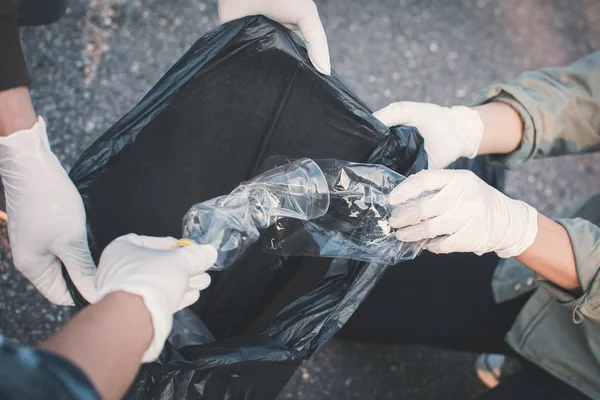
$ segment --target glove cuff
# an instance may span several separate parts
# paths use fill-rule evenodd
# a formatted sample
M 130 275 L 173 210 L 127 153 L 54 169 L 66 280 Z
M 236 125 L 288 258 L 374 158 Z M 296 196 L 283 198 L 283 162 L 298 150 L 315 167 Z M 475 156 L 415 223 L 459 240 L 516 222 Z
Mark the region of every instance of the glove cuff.
M 172 314 L 168 312 L 164 306 L 154 298 L 150 296 L 142 296 L 145 305 L 151 315 L 154 333 L 153 338 L 149 347 L 144 354 L 142 358 L 142 363 L 146 363 L 154 361 L 158 358 L 164 347 L 165 342 L 172 328 Z
M 45 146 L 49 148 L 49 143 L 46 132 L 46 125 L 44 119 L 39 115 L 37 121 L 31 128 L 21 130 L 13 133 L 5 137 L 0 137 L 0 146 L 8 149 L 27 150 L 35 149 L 40 142 Z
M 538 215 L 537 210 L 526 203 L 521 201 L 515 201 L 516 206 L 521 209 L 521 212 L 512 213 L 511 218 L 515 218 L 521 220 L 515 222 L 514 226 L 523 226 L 523 232 L 515 232 L 509 229 L 507 235 L 519 236 L 522 238 L 506 248 L 495 250 L 496 254 L 501 258 L 508 258 L 515 257 L 521 254 L 531 246 L 535 240 L 538 230 Z M 523 223 L 523 218 L 527 222 Z
M 45 162 L 46 154 L 51 152 L 46 131 L 46 126 L 42 117 L 38 117 L 38 121 L 31 128 L 18 131 L 6 137 L 0 137 L 0 173 L 4 179 L 9 179 L 16 173 L 20 175 L 30 170 L 28 166 L 31 162 L 31 160 Z
M 464 139 L 463 150 L 460 155 L 463 157 L 472 158 L 476 157 L 483 137 L 484 126 L 478 111 L 466 106 L 455 106 L 450 108 L 451 114 L 452 114 L 460 133 Z

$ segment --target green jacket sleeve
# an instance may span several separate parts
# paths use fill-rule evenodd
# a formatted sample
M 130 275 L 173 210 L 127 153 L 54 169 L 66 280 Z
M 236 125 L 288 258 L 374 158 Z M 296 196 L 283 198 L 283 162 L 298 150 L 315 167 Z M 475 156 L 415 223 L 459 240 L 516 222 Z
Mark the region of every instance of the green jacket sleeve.
M 597 193 L 574 207 L 565 216 L 573 217 L 555 220 L 565 228 L 571 240 L 581 290 L 575 291 L 568 291 L 546 280 L 540 281 L 541 285 L 560 303 L 572 311 L 574 322 L 580 322 L 587 318 L 600 326 L 600 193 Z
M 541 281 L 542 286 L 563 305 L 570 309 L 573 313 L 573 319 L 577 324 L 587 318 L 600 326 L 600 227 L 580 218 L 556 220 L 567 230 L 572 243 L 581 290 L 577 293 L 570 292 L 546 280 Z
M 509 168 L 518 168 L 530 159 L 566 154 L 574 154 L 600 150 L 600 52 L 596 52 L 575 62 L 569 66 L 560 68 L 549 68 L 522 74 L 509 84 L 493 85 L 482 94 L 476 104 L 482 104 L 493 101 L 499 101 L 510 105 L 519 113 L 523 122 L 523 139 L 518 149 L 507 155 L 491 157 Z M 572 244 L 581 289 L 576 292 L 567 291 L 548 281 L 542 280 L 541 285 L 561 304 L 571 309 L 575 322 L 589 319 L 600 325 L 600 193 L 590 199 L 571 216 L 579 218 L 557 220 L 568 232 Z
M 600 150 L 600 51 L 576 61 L 569 66 L 560 68 L 549 68 L 522 74 L 509 84 L 494 84 L 481 95 L 476 104 L 498 101 L 511 105 L 520 115 L 523 122 L 523 139 L 518 149 L 507 155 L 491 157 L 494 161 L 499 161 L 509 168 L 514 169 L 531 159 L 566 154 L 574 154 Z

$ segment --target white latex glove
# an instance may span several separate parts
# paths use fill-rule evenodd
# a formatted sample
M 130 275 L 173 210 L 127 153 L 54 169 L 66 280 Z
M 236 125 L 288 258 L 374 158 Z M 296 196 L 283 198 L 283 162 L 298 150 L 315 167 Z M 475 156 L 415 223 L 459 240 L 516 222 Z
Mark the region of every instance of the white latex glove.
M 183 247 L 172 249 L 178 240 L 169 237 L 163 238 L 141 236 L 130 234 L 116 239 L 104 249 L 99 262 L 96 284 L 100 299 L 111 292 L 122 291 L 141 296 L 151 316 L 154 330 L 153 341 L 143 357 L 143 362 L 150 362 L 157 358 L 172 327 L 172 317 L 174 313 L 198 301 L 200 291 L 210 286 L 210 277 L 205 271 L 215 264 L 217 257 L 217 251 L 209 245 Z
M 5 191 L 8 220 L 8 231 L 15 267 L 51 302 L 62 305 L 73 305 L 61 272 L 59 259 L 63 261 L 75 285 L 83 296 L 89 301 L 94 301 L 96 297 L 94 278 L 96 270 L 89 251 L 87 240 L 85 211 L 80 195 L 55 155 L 50 150 L 44 120 L 40 117 L 37 122 L 31 129 L 19 131 L 7 137 L 0 137 L 0 169 Z
M 482 139 L 484 127 L 478 112 L 468 107 L 462 106 L 456 106 L 450 108 L 428 103 L 404 102 L 397 102 L 389 105 L 373 114 L 388 127 L 399 125 L 408 125 L 416 127 L 424 138 L 424 143 L 429 163 L 429 169 L 437 169 L 444 168 L 460 157 L 474 158 L 477 154 Z
M 506 258 L 519 255 L 532 245 L 537 233 L 537 213 L 535 209 L 524 202 L 511 199 L 484 182 L 472 172 L 467 170 L 425 170 L 409 177 L 397 186 L 389 195 L 389 202 L 395 206 L 389 221 L 391 227 L 397 228 L 396 237 L 403 242 L 413 242 L 431 238 L 426 247 L 429 251 L 436 253 L 471 252 L 479 255 L 494 251 L 499 257 Z
M 222 23 L 251 15 L 263 15 L 282 24 L 300 34 L 306 42 L 309 58 L 316 69 L 323 74 L 330 75 L 331 71 L 328 45 L 326 35 L 318 13 L 317 7 L 313 0 L 219 0 L 219 16 Z

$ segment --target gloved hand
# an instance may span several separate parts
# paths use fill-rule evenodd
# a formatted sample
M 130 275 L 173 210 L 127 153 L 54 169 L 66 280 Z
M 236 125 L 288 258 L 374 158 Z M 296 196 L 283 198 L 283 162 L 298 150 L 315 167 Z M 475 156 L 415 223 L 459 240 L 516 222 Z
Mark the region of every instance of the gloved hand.
M 460 157 L 474 158 L 477 154 L 483 135 L 484 127 L 478 112 L 468 107 L 462 106 L 457 106 L 449 108 L 430 103 L 398 102 L 389 105 L 373 114 L 388 127 L 399 125 L 410 125 L 416 127 L 424 138 L 424 143 L 429 162 L 429 169 L 437 169 L 444 168 Z
M 141 236 L 130 234 L 116 239 L 106 247 L 101 256 L 96 279 L 96 284 L 99 294 L 99 299 L 112 292 L 122 291 L 141 296 L 151 316 L 154 330 L 152 343 L 144 355 L 142 362 L 150 362 L 157 358 L 172 327 L 172 317 L 174 313 L 198 301 L 200 291 L 208 287 L 210 283 L 210 277 L 205 271 L 215 264 L 217 257 L 217 251 L 209 245 L 172 248 L 178 240 L 169 237 L 163 238 Z
M 524 202 L 511 199 L 484 182 L 472 172 L 467 170 L 425 170 L 409 177 L 395 188 L 389 195 L 389 202 L 395 207 L 389 220 L 390 227 L 397 228 L 396 237 L 403 242 L 413 242 L 432 238 L 424 247 L 433 253 L 471 252 L 480 255 L 494 250 L 499 257 L 506 258 L 519 255 L 532 245 L 537 235 L 537 213 L 535 209 Z
M 329 53 L 326 35 L 320 19 L 316 5 L 313 0 L 219 0 L 219 16 L 222 23 L 250 15 L 263 15 L 282 24 L 300 34 L 304 39 L 307 45 L 309 58 L 316 69 L 323 74 L 330 75 L 331 71 Z
M 67 290 L 61 271 L 59 259 L 63 261 L 75 285 L 83 296 L 89 301 L 94 301 L 96 297 L 94 278 L 96 270 L 89 251 L 87 241 L 85 210 L 80 195 L 55 155 L 51 152 L 43 119 L 39 118 L 37 123 L 30 129 L 19 131 L 7 137 L 0 137 L 0 174 L 4 183 L 8 220 L 8 231 L 15 267 L 51 302 L 62 305 L 70 305 L 74 304 Z

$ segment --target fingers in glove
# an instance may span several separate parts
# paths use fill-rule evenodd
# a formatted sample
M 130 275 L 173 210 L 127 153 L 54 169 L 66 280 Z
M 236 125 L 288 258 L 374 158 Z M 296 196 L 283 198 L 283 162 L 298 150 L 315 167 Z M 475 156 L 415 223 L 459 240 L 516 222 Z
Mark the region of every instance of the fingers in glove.
M 396 235 L 397 239 L 403 242 L 414 242 L 446 235 L 451 235 L 459 230 L 462 225 L 462 220 L 451 214 L 444 214 L 439 216 L 423 221 L 415 225 L 405 227 L 396 231 Z
M 419 116 L 422 112 L 423 103 L 409 102 L 394 102 L 372 114 L 388 127 L 403 125 L 416 125 L 415 116 Z
M 128 234 L 114 240 L 109 246 L 119 245 L 119 243 L 125 243 L 152 250 L 156 250 L 166 257 L 178 257 L 177 263 L 183 261 L 188 268 L 190 276 L 198 275 L 213 266 L 217 258 L 217 252 L 212 246 L 206 245 L 187 246 L 183 247 L 173 248 L 177 244 L 177 239 L 170 237 L 152 237 L 133 234 Z
M 325 31 L 319 16 L 316 4 L 312 0 L 307 2 L 297 22 L 298 28 L 307 45 L 308 53 L 310 59 L 315 68 L 320 72 L 326 75 L 331 75 L 330 59 L 327 39 Z
M 211 277 L 207 273 L 203 273 L 199 275 L 197 275 L 192 277 L 188 283 L 188 289 L 193 290 L 201 291 L 207 289 L 211 282 Z
M 74 302 L 71 297 L 68 291 L 60 269 L 60 264 L 58 260 L 55 260 L 55 262 L 46 268 L 44 268 L 42 275 L 34 277 L 36 279 L 31 279 L 24 274 L 47 300 L 54 304 L 65 306 L 74 306 Z
M 98 298 L 98 294 L 95 283 L 95 278 L 97 270 L 88 247 L 87 239 L 80 238 L 65 244 L 58 244 L 52 247 L 53 252 L 63 263 L 73 283 L 82 296 L 90 303 L 96 302 Z M 59 271 L 60 276 L 60 280 L 64 282 L 62 275 Z
M 435 104 L 405 101 L 392 103 L 385 107 L 375 112 L 374 116 L 384 123 L 387 127 L 402 125 L 410 125 L 420 127 L 428 122 L 433 118 L 438 118 L 445 113 L 450 111 L 446 108 Z
M 399 184 L 390 194 L 388 198 L 389 203 L 393 205 L 398 205 L 412 199 L 415 199 L 427 192 L 439 191 L 445 187 L 455 176 L 455 171 L 451 170 L 424 170 L 409 177 Z
M 399 205 L 395 207 L 389 219 L 390 226 L 394 228 L 402 228 L 417 224 L 428 219 L 439 216 L 445 212 L 454 204 L 439 193 L 427 195 L 423 198 L 415 199 Z
M 211 268 L 215 263 L 217 259 L 217 251 L 211 245 L 197 245 L 195 246 L 181 247 L 175 250 L 179 253 L 178 254 L 186 258 L 188 266 L 190 270 L 190 275 L 193 276 L 200 274 Z
M 200 296 L 200 292 L 205 289 L 210 285 L 211 281 L 211 277 L 206 273 L 202 273 L 202 274 L 192 277 L 188 283 L 188 290 L 182 299 L 179 305 L 178 310 L 185 308 L 193 304 L 198 300 Z
M 115 239 L 115 241 L 121 241 L 126 242 L 142 247 L 150 249 L 159 250 L 171 250 L 176 243 L 177 243 L 177 239 L 170 237 L 155 237 L 139 235 L 131 233 L 133 234 L 128 234 Z
M 457 252 L 473 252 L 476 254 L 482 255 L 470 248 L 466 248 L 463 244 L 461 247 L 462 240 L 456 235 L 449 235 L 436 238 L 429 241 L 425 246 L 427 250 L 433 253 L 440 254 L 447 254 Z
M 188 291 L 184 296 L 178 306 L 176 311 L 178 311 L 190 306 L 197 302 L 200 296 L 200 292 L 196 290 L 191 290 L 193 291 Z
M 219 0 L 218 5 L 218 13 L 219 19 L 221 23 L 225 23 L 242 17 L 246 15 L 251 15 L 252 10 L 248 9 L 249 2 L 246 0 Z

